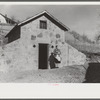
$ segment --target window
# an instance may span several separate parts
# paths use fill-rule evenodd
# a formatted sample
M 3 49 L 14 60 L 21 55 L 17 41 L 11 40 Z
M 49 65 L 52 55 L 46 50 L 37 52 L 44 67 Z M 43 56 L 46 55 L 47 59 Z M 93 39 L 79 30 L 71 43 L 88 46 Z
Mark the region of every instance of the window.
M 47 21 L 40 20 L 40 29 L 47 29 Z

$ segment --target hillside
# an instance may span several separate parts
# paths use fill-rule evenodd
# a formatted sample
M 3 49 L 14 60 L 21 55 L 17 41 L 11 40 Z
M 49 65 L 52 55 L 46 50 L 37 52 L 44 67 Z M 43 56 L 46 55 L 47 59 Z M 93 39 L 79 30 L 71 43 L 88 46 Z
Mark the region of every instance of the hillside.
M 74 40 L 78 41 L 79 42 L 86 43 L 90 43 L 90 44 L 94 42 L 92 41 L 85 35 L 81 35 L 78 33 L 74 31 L 69 31 L 69 34 L 73 36 Z
M 85 39 L 77 33 L 73 32 L 69 32 L 68 34 L 68 31 L 65 35 L 65 39 L 66 43 L 70 44 L 71 46 L 82 52 L 86 54 L 88 53 L 89 54 L 93 54 L 100 55 L 100 45 L 92 42 L 93 41 L 91 41 L 87 39 Z M 90 42 L 89 43 L 89 41 L 90 41 Z

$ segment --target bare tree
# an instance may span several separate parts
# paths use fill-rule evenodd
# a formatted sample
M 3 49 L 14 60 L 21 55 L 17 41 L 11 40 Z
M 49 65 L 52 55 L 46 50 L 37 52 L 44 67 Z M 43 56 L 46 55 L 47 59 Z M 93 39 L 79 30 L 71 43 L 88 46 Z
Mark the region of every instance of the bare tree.
M 95 36 L 95 42 L 98 43 L 99 43 L 100 39 L 100 32 L 99 30 Z
M 98 22 L 97 27 L 97 32 L 95 34 L 95 43 L 99 43 L 100 39 L 100 11 L 98 11 L 97 14 L 97 18 Z
M 83 34 L 84 35 L 81 35 L 78 33 L 74 31 L 69 32 L 75 37 L 75 39 L 79 40 L 81 42 L 93 43 L 94 42 L 90 40 L 87 35 Z
M 87 35 L 83 34 L 81 37 L 83 41 L 84 42 L 93 43 L 93 41 L 89 39 Z

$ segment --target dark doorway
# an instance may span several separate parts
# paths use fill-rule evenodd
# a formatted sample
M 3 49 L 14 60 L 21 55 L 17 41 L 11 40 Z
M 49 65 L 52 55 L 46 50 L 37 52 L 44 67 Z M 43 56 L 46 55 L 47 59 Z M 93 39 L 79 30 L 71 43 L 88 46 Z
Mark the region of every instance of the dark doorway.
M 48 44 L 39 44 L 39 69 L 47 69 L 48 67 Z

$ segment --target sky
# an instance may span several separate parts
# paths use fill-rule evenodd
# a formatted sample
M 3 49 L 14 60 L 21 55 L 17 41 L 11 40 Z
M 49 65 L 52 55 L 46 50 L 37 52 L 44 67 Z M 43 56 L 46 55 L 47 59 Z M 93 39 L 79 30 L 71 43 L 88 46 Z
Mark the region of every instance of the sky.
M 8 17 L 14 16 L 16 19 L 22 21 L 29 17 L 33 16 L 45 10 L 46 10 L 56 18 L 72 30 L 76 31 L 77 32 L 82 35 L 83 34 L 87 35 L 89 39 L 93 40 L 95 36 L 98 32 L 100 30 L 99 26 L 100 28 L 100 5 L 0 5 L 0 13 L 5 14 L 3 15 L 7 14 Z

